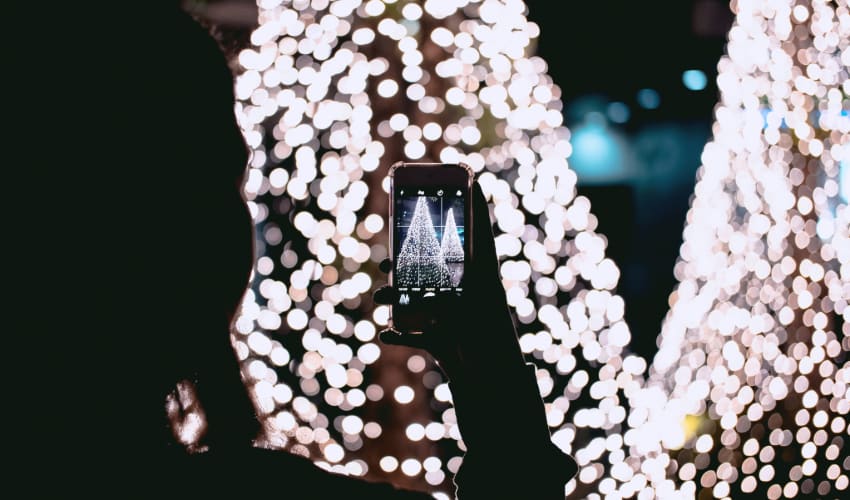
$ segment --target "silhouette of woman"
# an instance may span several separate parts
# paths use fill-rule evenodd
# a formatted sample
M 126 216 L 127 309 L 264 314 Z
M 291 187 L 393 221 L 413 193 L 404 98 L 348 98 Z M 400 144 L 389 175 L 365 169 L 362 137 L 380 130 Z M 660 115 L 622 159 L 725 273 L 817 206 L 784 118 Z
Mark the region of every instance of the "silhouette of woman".
M 233 79 L 222 52 L 210 34 L 172 2 L 150 2 L 111 10 L 108 23 L 84 22 L 72 25 L 84 42 L 73 51 L 73 92 L 64 97 L 61 155 L 37 172 L 44 187 L 39 224 L 23 224 L 31 264 L 20 273 L 21 290 L 12 307 L 29 322 L 27 333 L 45 354 L 38 386 L 24 388 L 37 401 L 28 405 L 37 421 L 28 489 L 33 493 L 84 494 L 91 497 L 171 497 L 187 495 L 267 494 L 316 498 L 423 499 L 431 496 L 328 473 L 302 457 L 253 446 L 261 429 L 230 342 L 230 322 L 245 291 L 254 260 L 252 222 L 240 190 L 248 154 L 233 113 Z M 505 349 L 494 357 L 503 376 L 487 382 L 493 390 L 475 390 L 484 378 L 471 336 L 465 335 L 462 347 L 414 345 L 431 349 L 451 375 L 463 432 L 474 458 L 457 478 L 461 498 L 511 497 L 563 498 L 563 484 L 575 473 L 575 463 L 551 444 L 532 372 L 525 370 L 502 291 L 495 294 L 501 323 L 482 321 L 484 328 L 501 328 L 501 340 L 486 349 Z M 165 403 L 180 382 L 187 380 L 206 416 L 198 454 L 178 442 Z M 496 396 L 516 400 L 498 421 L 489 416 L 482 398 Z M 510 443 L 493 443 L 488 437 L 508 426 L 514 436 Z M 497 284 L 496 268 L 488 266 L 486 286 Z M 486 203 L 479 192 L 475 210 L 487 215 Z M 38 401 L 43 388 L 49 387 L 50 407 Z M 387 342 L 410 344 L 410 339 L 389 335 Z M 484 245 L 492 245 L 492 232 L 482 231 Z M 448 321 L 436 321 L 442 331 L 454 329 Z M 456 360 L 450 352 L 463 352 L 466 358 Z M 472 328 L 461 321 L 456 328 Z

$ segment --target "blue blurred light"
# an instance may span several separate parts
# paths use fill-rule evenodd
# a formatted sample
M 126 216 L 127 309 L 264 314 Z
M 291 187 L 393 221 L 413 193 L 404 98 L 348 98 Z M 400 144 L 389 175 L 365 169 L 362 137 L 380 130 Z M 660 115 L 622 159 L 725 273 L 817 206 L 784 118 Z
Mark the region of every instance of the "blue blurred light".
M 630 116 L 630 111 L 627 105 L 621 102 L 611 102 L 607 107 L 607 116 L 612 122 L 621 124 L 627 122 Z
M 605 125 L 603 117 L 597 113 L 591 113 L 586 122 L 575 128 L 571 141 L 573 148 L 573 152 L 570 158 L 570 163 L 582 181 L 596 182 L 610 180 L 621 176 L 624 168 L 622 154 L 620 146 Z
M 657 91 L 647 88 L 645 88 L 638 91 L 637 96 L 638 104 L 642 107 L 646 109 L 655 109 L 659 107 L 660 103 L 660 97 Z
M 687 70 L 682 74 L 682 80 L 686 88 L 693 91 L 699 91 L 705 89 L 707 82 L 707 78 L 704 72 L 700 70 L 693 69 Z
M 839 197 L 846 203 L 850 203 L 850 166 L 843 160 L 839 165 Z

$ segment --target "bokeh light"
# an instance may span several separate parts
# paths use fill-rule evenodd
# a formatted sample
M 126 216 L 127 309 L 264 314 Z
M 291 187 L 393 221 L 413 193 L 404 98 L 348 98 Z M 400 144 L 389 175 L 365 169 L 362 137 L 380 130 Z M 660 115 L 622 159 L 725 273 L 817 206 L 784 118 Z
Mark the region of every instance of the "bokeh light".
M 607 107 L 607 116 L 612 122 L 622 124 L 628 121 L 631 113 L 627 105 L 622 102 L 616 101 L 611 103 Z
M 707 82 L 707 77 L 703 71 L 695 69 L 691 69 L 683 72 L 682 77 L 682 82 L 686 88 L 693 91 L 697 91 L 705 89 Z
M 546 62 L 531 53 L 540 29 L 525 18 L 526 5 L 520 0 L 394 1 L 262 1 L 250 47 L 240 52 L 236 113 L 253 156 L 243 190 L 257 228 L 257 268 L 236 323 L 235 348 L 268 427 L 268 443 L 307 456 L 332 471 L 389 481 L 447 497 L 465 451 L 446 382 L 427 356 L 378 344 L 374 334 L 387 324 L 387 308 L 373 305 L 370 292 L 386 280 L 376 266 L 387 255 L 386 168 L 396 160 L 464 162 L 473 168 L 491 206 L 503 285 L 516 317 L 522 350 L 534 361 L 554 443 L 577 459 L 581 470 L 564 491 L 579 496 L 690 498 L 700 494 L 721 498 L 756 492 L 769 498 L 811 494 L 837 496 L 848 487 L 846 414 L 850 411 L 847 304 L 850 299 L 850 217 L 839 164 L 848 160 L 848 65 L 850 21 L 846 2 L 735 2 L 736 16 L 717 81 L 721 93 L 711 141 L 706 145 L 675 275 L 679 281 L 659 338 L 659 353 L 651 363 L 628 352 L 631 335 L 622 315 L 627 304 L 615 293 L 620 271 L 609 258 L 588 198 L 576 195 L 577 174 L 570 167 L 578 139 L 563 124 L 560 90 L 546 73 Z M 659 93 L 646 88 L 638 93 L 638 103 L 649 110 L 660 106 Z M 505 427 L 503 440 L 523 431 Z
M 259 403 L 272 425 L 270 442 L 302 454 L 339 473 L 357 459 L 363 475 L 447 494 L 464 449 L 445 381 L 429 358 L 386 348 L 375 342 L 375 332 L 387 323 L 386 307 L 374 307 L 369 293 L 385 279 L 376 266 L 386 255 L 386 167 L 397 159 L 464 162 L 474 169 L 493 210 L 504 287 L 516 315 L 525 351 L 539 364 L 538 378 L 558 445 L 570 452 L 580 452 L 592 439 L 622 425 L 627 412 L 624 392 L 636 385 L 647 364 L 625 355 L 630 336 L 623 319 L 623 300 L 613 293 L 620 271 L 605 255 L 605 238 L 595 234 L 596 221 L 587 198 L 575 196 L 576 175 L 569 167 L 570 133 L 563 125 L 559 89 L 546 73 L 546 63 L 530 53 L 540 29 L 525 18 L 526 5 L 520 1 L 401 2 L 313 1 L 261 2 L 258 27 L 240 56 L 236 112 L 253 155 L 244 190 L 258 230 L 256 281 L 241 310 L 235 342 Z M 399 422 L 381 422 L 380 441 L 365 433 L 388 404 Z M 625 455 L 623 439 L 610 445 L 621 457 Z M 592 376 L 578 385 L 575 373 Z M 595 418 L 576 418 L 580 408 Z M 323 442 L 314 440 L 320 428 Z
M 659 107 L 661 102 L 661 98 L 659 94 L 655 89 L 645 88 L 638 91 L 636 97 L 639 104 L 643 108 L 651 110 Z
M 749 2 L 736 2 L 736 20 L 730 32 L 726 53 L 717 66 L 721 99 L 715 111 L 713 137 L 704 150 L 675 275 L 680 284 L 672 294 L 646 388 L 666 395 L 655 416 L 646 420 L 644 428 L 664 424 L 672 414 L 699 422 L 681 446 L 651 445 L 680 469 L 679 478 L 694 482 L 700 492 L 719 499 L 749 493 L 762 497 L 842 497 L 847 486 L 847 433 L 843 425 L 850 407 L 848 387 L 848 324 L 850 292 L 850 210 L 838 194 L 840 163 L 846 161 L 850 139 L 850 121 L 847 116 L 850 15 L 846 2 Z

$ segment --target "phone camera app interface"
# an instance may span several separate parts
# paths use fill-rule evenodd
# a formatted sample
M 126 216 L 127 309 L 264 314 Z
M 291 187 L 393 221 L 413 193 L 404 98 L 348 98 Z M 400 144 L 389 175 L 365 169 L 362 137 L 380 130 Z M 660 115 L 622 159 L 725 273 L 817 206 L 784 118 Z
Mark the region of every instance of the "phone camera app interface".
M 461 291 L 465 256 L 465 216 L 463 191 L 430 187 L 426 188 L 405 188 L 397 193 L 395 211 L 395 261 L 394 284 L 400 294 L 400 304 L 404 304 L 427 293 L 451 291 Z

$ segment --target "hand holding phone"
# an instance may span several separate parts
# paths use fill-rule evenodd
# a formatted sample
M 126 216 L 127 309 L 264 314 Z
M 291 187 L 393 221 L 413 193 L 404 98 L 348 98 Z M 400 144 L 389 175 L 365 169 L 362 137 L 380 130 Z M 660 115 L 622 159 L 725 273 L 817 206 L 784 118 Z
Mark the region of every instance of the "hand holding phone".
M 397 330 L 404 332 L 423 332 L 428 320 L 424 300 L 430 296 L 457 297 L 464 293 L 464 278 L 467 262 L 472 258 L 470 201 L 472 182 L 472 170 L 464 164 L 439 164 L 398 162 L 390 168 L 391 189 L 390 204 L 390 240 L 392 263 L 390 282 L 398 294 L 398 299 L 391 307 L 391 325 Z
M 405 253 L 405 241 L 412 242 L 426 237 L 409 235 L 417 204 L 429 203 L 426 195 L 420 195 L 418 190 L 401 192 L 408 182 L 394 183 L 391 210 L 395 215 L 390 223 L 390 235 L 393 242 L 392 258 L 382 262 L 381 268 L 390 274 L 390 284 L 375 291 L 375 302 L 391 307 L 391 327 L 381 333 L 381 340 L 385 343 L 424 349 L 432 354 L 449 377 L 454 380 L 467 379 L 494 362 L 503 368 L 522 366 L 523 358 L 499 273 L 499 266 L 487 201 L 479 185 L 475 182 L 463 201 L 465 217 L 463 221 L 455 219 L 459 239 L 465 250 L 458 286 L 448 287 L 412 286 L 397 274 L 410 264 L 405 259 L 400 266 L 399 257 Z M 420 268 L 435 269 L 432 252 L 424 251 L 419 262 Z M 438 270 L 424 273 L 432 278 L 442 276 L 442 272 Z M 435 183 L 443 175 L 434 172 L 429 181 Z M 437 237 L 439 243 L 446 239 L 444 227 Z M 424 170 L 412 175 L 417 177 L 432 172 Z M 397 208 L 405 204 L 409 207 L 404 214 Z M 434 243 L 429 236 L 429 245 L 433 250 Z M 419 195 L 427 198 L 424 202 L 418 200 Z M 462 200 L 454 200 L 455 206 Z M 433 214 L 431 224 L 437 218 Z

